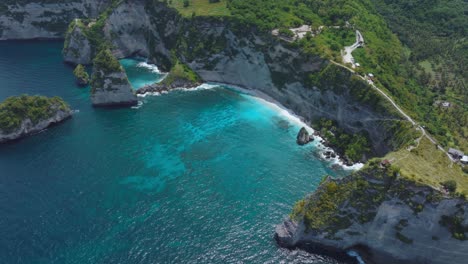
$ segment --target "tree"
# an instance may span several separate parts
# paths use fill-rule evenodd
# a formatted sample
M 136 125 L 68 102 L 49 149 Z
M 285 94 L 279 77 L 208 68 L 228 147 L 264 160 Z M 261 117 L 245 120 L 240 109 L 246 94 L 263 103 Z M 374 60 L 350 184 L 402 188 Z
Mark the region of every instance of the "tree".
M 457 183 L 453 180 L 448 180 L 441 183 L 441 184 L 445 189 L 451 193 L 454 193 L 455 192 L 457 187 Z
M 184 0 L 183 3 L 183 5 L 185 8 L 189 6 L 190 4 L 189 0 Z

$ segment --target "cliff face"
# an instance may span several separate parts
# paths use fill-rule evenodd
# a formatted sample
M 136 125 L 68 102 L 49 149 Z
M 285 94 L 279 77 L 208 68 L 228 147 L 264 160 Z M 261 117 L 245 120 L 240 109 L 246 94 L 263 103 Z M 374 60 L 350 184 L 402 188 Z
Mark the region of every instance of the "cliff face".
M 123 68 L 122 67 L 109 50 L 104 50 L 98 54 L 94 61 L 93 73 L 91 83 L 91 101 L 94 106 L 120 106 L 137 105 L 137 98 Z
M 90 42 L 86 36 L 84 35 L 83 28 L 87 26 L 82 23 L 80 19 L 74 19 L 70 25 L 66 35 L 65 43 L 63 51 L 62 51 L 65 62 L 75 64 L 89 64 L 93 59 L 92 55 L 93 55 Z
M 109 14 L 103 30 L 107 40 L 116 48 L 112 52 L 120 58 L 137 54 L 148 57 L 164 70 L 168 70 L 173 62 L 170 50 L 175 51 L 178 58 L 200 76 L 206 82 L 220 82 L 262 91 L 307 120 L 311 121 L 324 117 L 337 120 L 339 125 L 350 132 L 367 131 L 372 141 L 375 153 L 382 155 L 395 147 L 392 138 L 393 131 L 389 127 L 393 124 L 391 120 L 398 120 L 397 115 L 386 110 L 378 109 L 370 104 L 359 102 L 353 94 L 356 89 L 368 89 L 364 84 L 356 85 L 356 81 L 351 82 L 352 74 L 339 68 L 316 56 L 306 56 L 289 44 L 282 42 L 268 34 L 258 32 L 252 29 L 244 29 L 232 21 L 223 21 L 211 18 L 196 18 L 191 21 L 182 18 L 173 10 L 160 3 L 149 6 L 142 0 L 124 2 Z M 335 75 L 328 83 L 314 84 L 307 83 L 307 77 L 311 74 L 317 75 L 326 68 L 331 68 Z M 75 63 L 91 63 L 86 48 L 84 53 L 74 57 L 66 55 L 66 60 Z M 79 46 L 74 39 L 82 40 L 78 37 L 70 37 L 70 41 L 65 47 Z
M 19 4 L 15 1 L 9 0 L 4 0 L 0 5 L 0 40 L 15 39 L 53 38 L 63 38 L 65 32 L 70 22 L 75 18 L 90 18 L 95 17 L 108 6 L 111 0 L 82 0 L 46 1 L 38 0 L 25 4 Z
M 468 255 L 468 239 L 468 202 L 464 199 L 451 197 L 429 187 L 421 185 L 397 176 L 399 174 L 391 168 L 380 168 L 375 163 L 349 177 L 339 180 L 326 179 L 314 194 L 297 203 L 290 218 L 276 228 L 276 238 L 281 246 L 292 248 L 296 247 L 330 249 L 340 252 L 353 249 L 359 252 L 372 263 L 464 263 Z

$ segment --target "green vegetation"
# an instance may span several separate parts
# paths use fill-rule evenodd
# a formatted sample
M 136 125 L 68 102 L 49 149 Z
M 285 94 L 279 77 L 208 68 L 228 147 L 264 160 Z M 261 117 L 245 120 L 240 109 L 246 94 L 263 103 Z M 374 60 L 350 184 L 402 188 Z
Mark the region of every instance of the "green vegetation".
M 404 53 L 407 63 L 403 66 L 424 93 L 419 93 L 418 104 L 413 111 L 418 110 L 418 119 L 422 121 L 433 135 L 446 146 L 457 147 L 468 153 L 468 103 L 468 90 L 466 86 L 468 79 L 468 54 L 467 50 L 468 44 L 467 39 L 468 19 L 466 19 L 466 10 L 468 10 L 468 2 L 461 0 L 440 0 L 436 1 L 418 0 L 409 2 L 405 0 L 373 0 L 379 12 L 383 15 L 389 26 L 399 37 L 403 44 L 407 46 Z M 447 101 L 451 103 L 451 107 L 447 108 L 434 105 L 435 100 Z
M 200 77 L 186 65 L 182 63 L 178 60 L 176 60 L 176 62 L 172 67 L 168 75 L 161 83 L 167 85 L 169 85 L 177 81 L 180 81 L 192 83 L 197 83 L 201 81 Z
M 401 169 L 403 175 L 412 180 L 436 187 L 442 187 L 439 183 L 449 180 L 453 180 L 457 182 L 457 188 L 459 192 L 468 194 L 468 175 L 462 171 L 462 168 L 457 164 L 453 164 L 448 158 L 445 153 L 441 151 L 425 137 L 422 137 L 420 141 L 412 151 L 408 151 L 407 149 L 403 149 L 387 154 L 385 158 L 389 160 Z
M 413 242 L 413 240 L 405 236 L 399 232 L 398 233 L 397 231 L 395 236 L 401 241 L 407 244 L 412 244 Z
M 371 151 L 371 145 L 367 135 L 363 132 L 355 133 L 351 135 L 347 133 L 342 129 L 338 127 L 336 122 L 332 120 L 322 118 L 313 126 L 320 129 L 320 133 L 332 147 L 338 151 L 342 155 L 343 153 L 346 157 L 354 162 L 357 162 L 363 160 L 363 156 L 369 155 Z
M 104 87 L 104 77 L 112 73 L 119 73 L 124 71 L 121 65 L 118 60 L 117 60 L 109 49 L 104 49 L 99 52 L 93 61 L 93 73 L 91 79 L 91 88 L 92 86 L 91 92 L 93 93 L 97 90 L 95 89 Z M 120 79 L 114 78 L 111 80 L 117 84 L 121 84 Z
M 451 193 L 455 193 L 457 188 L 457 184 L 456 181 L 452 180 L 448 180 L 441 183 L 441 184 L 445 189 Z
M 87 85 L 89 82 L 89 75 L 83 65 L 79 64 L 80 65 L 77 65 L 73 72 L 75 77 L 78 84 L 82 86 Z
M 69 107 L 61 98 L 57 97 L 48 98 L 43 96 L 36 96 L 20 95 L 22 96 L 10 97 L 0 104 L 0 131 L 7 133 L 11 132 L 19 128 L 24 120 L 30 119 L 33 124 L 36 124 L 40 121 L 54 116 L 57 111 L 70 111 Z
M 386 198 L 386 193 L 396 178 L 399 173 L 398 168 L 391 166 L 380 168 L 380 160 L 371 160 L 363 169 L 346 178 L 338 180 L 333 180 L 328 177 L 323 181 L 315 193 L 311 196 L 296 203 L 290 217 L 297 220 L 303 219 L 308 229 L 313 230 L 324 230 L 328 232 L 333 236 L 338 230 L 348 228 L 353 222 L 366 223 L 370 221 L 375 217 L 377 209 Z M 347 203 L 346 207 L 342 206 Z
M 468 225 L 463 225 L 463 212 L 460 210 L 454 214 L 449 216 L 450 215 L 443 215 L 440 220 L 439 224 L 448 228 L 454 238 L 460 240 L 467 240 L 467 237 L 465 233 L 468 233 Z
M 194 13 L 197 16 L 228 16 L 231 14 L 227 8 L 227 0 L 222 0 L 215 2 L 208 0 L 170 0 L 166 1 L 168 5 L 175 8 L 179 11 L 181 15 L 187 17 L 192 17 Z

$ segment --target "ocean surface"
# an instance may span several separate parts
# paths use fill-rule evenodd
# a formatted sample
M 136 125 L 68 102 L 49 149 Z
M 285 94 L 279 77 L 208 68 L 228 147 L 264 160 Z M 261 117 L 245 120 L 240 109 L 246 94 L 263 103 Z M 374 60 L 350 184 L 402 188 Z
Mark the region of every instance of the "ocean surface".
M 341 263 L 331 258 L 302 251 L 291 251 L 277 247 L 273 238 L 275 226 L 287 216 L 295 202 L 314 190 L 324 175 L 342 176 L 348 172 L 331 170 L 331 164 L 318 160 L 315 145 L 303 147 L 296 145 L 295 138 L 300 126 L 270 105 L 259 99 L 222 87 L 189 91 L 174 91 L 167 94 L 142 98 L 139 107 L 124 109 L 96 109 L 91 107 L 88 88 L 78 88 L 74 83 L 72 68 L 62 63 L 61 42 L 37 42 L 0 42 L 0 100 L 19 94 L 61 96 L 77 111 L 72 118 L 64 123 L 22 140 L 0 146 L 0 263 L 224 263 Z M 161 73 L 141 60 L 121 60 L 135 88 L 162 79 Z

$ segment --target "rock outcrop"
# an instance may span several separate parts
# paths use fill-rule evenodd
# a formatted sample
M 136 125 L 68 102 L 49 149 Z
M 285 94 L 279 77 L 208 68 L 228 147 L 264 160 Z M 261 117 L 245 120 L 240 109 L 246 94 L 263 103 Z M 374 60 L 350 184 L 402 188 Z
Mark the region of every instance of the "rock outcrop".
M 28 1 L 31 3 L 23 3 L 26 1 L 5 0 L 0 1 L 0 40 L 17 39 L 52 38 L 63 38 L 66 30 L 70 22 L 75 18 L 92 18 L 97 16 L 106 8 L 111 4 L 112 0 L 84 0 L 76 1 L 66 0 Z
M 401 176 L 395 168 L 381 166 L 378 161 L 372 161 L 367 168 L 340 180 L 326 179 L 313 194 L 296 204 L 290 217 L 276 228 L 276 239 L 281 246 L 290 248 L 301 247 L 307 249 L 342 253 L 351 249 L 358 252 L 371 263 L 433 263 L 437 264 L 456 263 L 464 263 L 468 256 L 468 203 L 465 199 L 445 194 L 426 185 L 416 183 Z
M 89 64 L 92 60 L 93 51 L 92 51 L 90 42 L 84 34 L 85 27 L 88 27 L 79 19 L 74 19 L 70 25 L 65 38 L 64 48 L 62 52 L 65 62 L 73 64 Z
M 297 136 L 297 140 L 296 141 L 298 145 L 304 145 L 312 141 L 313 141 L 313 136 L 309 135 L 309 134 L 305 127 L 302 127 L 299 132 Z
M 11 97 L 0 104 L 0 143 L 2 143 L 22 138 L 39 132 L 54 124 L 61 122 L 72 116 L 72 112 L 67 104 L 61 99 L 57 97 L 49 98 L 38 96 L 28 96 L 24 95 L 17 97 Z
M 118 61 L 109 50 L 106 49 L 100 52 L 95 58 L 91 83 L 91 99 L 93 106 L 131 106 L 137 104 L 137 98 L 124 70 Z
M 162 70 L 167 71 L 174 65 L 174 54 L 184 65 L 188 65 L 203 81 L 230 84 L 250 89 L 257 89 L 270 96 L 308 121 L 318 120 L 323 117 L 337 121 L 338 125 L 350 133 L 366 130 L 372 142 L 373 154 L 382 155 L 399 146 L 393 140 L 394 129 L 401 126 L 398 114 L 382 106 L 380 96 L 374 91 L 367 89 L 367 85 L 348 72 L 319 57 L 304 54 L 298 49 L 266 33 L 236 25 L 236 21 L 224 21 L 219 19 L 196 17 L 189 21 L 180 17 L 176 11 L 168 8 L 163 2 L 157 2 L 150 6 L 146 5 L 144 0 L 125 1 L 111 12 L 104 23 L 103 34 L 108 42 L 114 47 L 112 51 L 119 59 L 137 54 L 147 57 Z M 365 100 L 360 97 L 364 90 L 366 95 Z M 68 46 L 74 46 L 72 37 Z M 85 61 L 75 59 L 74 64 Z M 79 59 L 88 57 L 80 54 Z M 311 82 L 312 79 L 320 81 Z

